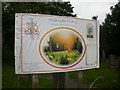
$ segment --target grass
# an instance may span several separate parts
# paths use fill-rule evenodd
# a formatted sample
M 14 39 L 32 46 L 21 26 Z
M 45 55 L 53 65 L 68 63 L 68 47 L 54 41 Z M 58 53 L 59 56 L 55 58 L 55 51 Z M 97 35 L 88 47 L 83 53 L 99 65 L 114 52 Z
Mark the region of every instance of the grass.
M 93 85 L 92 87 L 101 88 L 119 88 L 118 76 L 118 71 L 117 71 L 113 69 L 109 69 L 108 67 L 108 63 L 104 61 L 101 61 L 100 66 L 101 67 L 97 69 L 85 70 L 83 72 L 83 84 L 90 86 L 93 82 L 96 79 L 100 76 L 104 78 L 99 78 Z M 2 82 L 3 88 L 32 88 L 32 75 L 16 75 L 14 71 L 14 67 L 9 66 L 11 65 L 4 64 L 3 67 L 3 73 L 2 78 L 3 78 Z M 39 88 L 52 88 L 52 80 L 49 80 L 45 78 L 39 78 Z M 74 72 L 69 72 L 69 74 L 70 78 L 78 80 L 77 79 L 77 71 L 72 71 Z M 49 74 L 39 74 L 42 76 L 52 76 L 52 73 L 47 73 Z
M 30 78 L 28 83 L 26 80 L 27 79 L 23 79 L 23 75 L 15 75 L 14 68 L 11 67 L 11 66 L 4 64 L 3 67 L 3 71 L 2 75 L 3 73 L 2 78 L 2 87 L 5 88 L 30 88 L 30 83 L 31 85 L 30 80 L 31 82 Z M 23 83 L 24 83 L 24 84 L 23 85 Z
M 30 75 L 16 75 L 14 71 L 14 68 L 9 65 L 5 64 L 3 66 L 3 71 L 2 75 L 3 73 L 2 78 L 2 88 L 32 88 L 32 75 L 28 74 Z M 51 88 L 52 86 L 52 81 L 44 78 L 39 78 L 39 88 Z M 49 74 L 42 74 L 40 75 L 47 76 L 47 75 L 50 76 L 50 74 Z
M 79 59 L 81 55 L 78 51 L 79 50 L 76 50 L 72 51 L 65 51 L 51 52 L 45 52 L 45 54 L 48 58 L 49 60 L 56 64 L 61 65 L 65 65 L 74 63 L 75 61 Z
M 40 78 L 39 81 L 39 87 L 37 88 L 52 88 L 52 80 L 49 80 L 44 78 Z
M 84 84 L 89 86 L 93 83 L 92 87 L 101 88 L 119 88 L 118 75 L 119 77 L 118 73 L 119 72 L 114 69 L 110 69 L 108 65 L 109 65 L 108 62 L 104 61 L 106 60 L 101 60 L 100 64 L 100 68 L 96 69 L 85 70 L 81 72 L 83 72 L 83 86 Z M 73 79 L 76 79 L 77 81 L 77 72 L 75 71 L 73 72 L 69 72 L 69 76 Z M 96 81 L 97 78 L 99 78 L 98 81 L 97 79 Z M 94 80 L 96 80 L 95 83 Z M 102 78 L 100 78 L 98 77 L 100 77 Z
M 119 85 L 118 78 L 118 71 L 114 70 L 116 69 L 111 69 L 108 67 L 108 63 L 104 61 L 101 61 L 100 66 L 100 68 L 98 69 L 93 69 L 84 71 L 84 76 L 83 74 L 84 78 L 83 76 L 84 80 L 84 84 L 85 83 L 89 85 L 96 79 L 101 76 L 103 78 L 101 78 L 95 82 L 93 86 L 95 87 L 102 88 L 116 88 L 114 87 L 119 88 L 119 87 L 118 83 Z
M 70 77 L 70 78 L 75 79 L 77 79 L 77 72 L 79 71 L 71 71 L 73 72 L 68 72 L 68 73 Z

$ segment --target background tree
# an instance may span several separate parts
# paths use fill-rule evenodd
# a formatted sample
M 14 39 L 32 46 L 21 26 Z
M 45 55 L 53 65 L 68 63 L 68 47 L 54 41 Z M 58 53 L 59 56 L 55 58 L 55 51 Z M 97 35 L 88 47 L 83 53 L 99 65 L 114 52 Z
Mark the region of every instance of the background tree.
M 94 16 L 93 15 L 92 20 L 97 20 L 98 18 L 98 16 Z
M 101 48 L 104 49 L 105 52 L 108 57 L 111 53 L 112 54 L 120 56 L 120 50 L 119 52 L 120 48 L 120 2 L 118 2 L 113 8 L 113 6 L 110 8 L 111 12 L 111 14 L 107 14 L 106 17 L 105 21 L 101 27 Z

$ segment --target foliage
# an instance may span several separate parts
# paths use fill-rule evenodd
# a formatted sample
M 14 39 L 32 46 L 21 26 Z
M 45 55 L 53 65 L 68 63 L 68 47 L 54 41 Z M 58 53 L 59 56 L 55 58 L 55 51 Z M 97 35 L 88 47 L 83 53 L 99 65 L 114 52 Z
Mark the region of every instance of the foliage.
M 79 50 L 76 50 L 72 51 L 66 51 L 52 52 L 45 52 L 46 55 L 49 59 L 50 60 L 54 63 L 60 65 L 58 64 L 62 65 L 67 64 L 72 64 L 73 63 L 80 58 L 81 54 L 77 51 Z
M 75 43 L 74 41 L 73 50 L 77 50 L 81 53 L 82 53 L 83 47 L 82 48 L 82 43 L 78 37 L 77 36 L 76 41 Z
M 2 12 L 3 10 L 2 15 L 3 16 L 2 19 L 3 35 L 4 39 L 3 37 L 3 45 L 8 45 L 6 46 L 13 50 L 14 46 L 14 36 L 15 22 L 14 24 L 15 20 L 15 13 L 32 13 L 47 14 L 53 15 L 66 16 L 70 16 L 75 17 L 76 15 L 77 14 L 72 14 L 73 12 L 73 8 L 71 4 L 69 3 L 71 2 L 31 2 L 33 3 L 29 2 L 2 2 Z
M 120 2 L 117 4 L 113 7 L 113 6 L 109 9 L 111 9 L 111 14 L 107 14 L 106 17 L 105 21 L 101 27 L 101 48 L 104 49 L 107 55 L 114 54 L 120 56 L 120 51 L 119 53 L 120 47 L 120 41 L 119 43 L 120 39 Z
M 94 16 L 93 15 L 92 20 L 97 20 L 98 16 Z
M 3 62 L 2 60 L 3 64 L 5 63 L 9 63 L 9 65 L 14 66 L 14 60 L 13 62 L 14 58 L 14 54 L 13 51 L 9 50 L 3 50 L 2 53 L 2 58 Z

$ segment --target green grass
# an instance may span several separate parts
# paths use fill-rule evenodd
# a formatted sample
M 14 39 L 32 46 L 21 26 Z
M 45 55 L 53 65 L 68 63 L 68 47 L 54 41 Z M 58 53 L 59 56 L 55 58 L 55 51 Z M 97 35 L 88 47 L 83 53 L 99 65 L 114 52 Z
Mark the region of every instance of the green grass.
M 79 59 L 81 55 L 78 51 L 79 50 L 75 50 L 71 51 L 65 51 L 51 52 L 45 52 L 46 58 L 47 56 L 49 60 L 56 64 L 61 65 L 65 65 L 74 63 L 75 61 Z
M 14 68 L 8 65 L 5 64 L 1 67 L 3 67 L 3 71 L 2 80 L 2 87 L 5 88 L 30 88 L 31 86 L 31 80 L 30 77 L 28 81 L 22 77 L 24 76 L 22 75 L 15 75 Z
M 93 85 L 93 87 L 102 88 L 119 88 L 119 84 L 118 80 L 119 74 L 118 76 L 118 71 L 114 69 L 110 69 L 109 67 L 109 63 L 104 60 L 100 60 L 100 68 L 96 69 L 84 70 L 83 73 L 83 84 L 90 86 L 93 82 L 95 80 L 99 77 L 103 77 L 104 78 L 99 78 Z M 3 64 L 2 67 L 2 87 L 5 88 L 32 88 L 32 75 L 16 75 L 15 72 L 14 66 L 5 64 Z M 50 80 L 43 78 L 39 78 L 39 88 L 52 88 L 52 80 Z M 77 82 L 77 71 L 72 71 L 74 72 L 69 72 L 69 76 L 73 79 L 75 79 Z M 39 74 L 42 76 L 52 76 L 52 73 L 47 73 L 49 74 Z
M 14 71 L 15 71 L 15 69 L 9 65 L 5 64 L 1 67 L 3 67 L 2 70 L 3 68 L 2 82 L 2 88 L 32 88 L 32 75 L 31 74 L 27 75 L 16 75 Z M 51 88 L 52 86 L 52 81 L 44 78 L 39 78 L 39 87 L 37 88 Z M 41 75 L 45 76 L 49 76 L 52 74 L 41 74 Z
M 37 88 L 52 88 L 52 80 L 50 80 L 43 78 L 39 78 L 39 87 Z
M 94 87 L 103 88 L 115 88 L 116 87 L 117 89 L 119 85 L 117 84 L 119 83 L 118 80 L 118 71 L 114 70 L 115 69 L 111 69 L 108 67 L 108 63 L 104 61 L 101 61 L 100 66 L 100 68 L 98 69 L 94 69 L 83 71 L 84 75 L 83 74 L 84 78 L 83 76 L 84 80 L 84 83 L 90 85 L 91 85 L 92 82 L 96 79 L 101 76 L 103 78 L 99 78 L 93 85 Z
M 79 71 L 71 71 L 73 72 L 68 72 L 68 73 L 70 77 L 70 78 L 75 79 L 77 79 L 77 72 Z
M 104 60 L 101 60 L 100 64 L 100 68 L 96 69 L 85 70 L 81 72 L 83 72 L 83 84 L 90 86 L 94 81 L 95 80 L 97 81 L 93 84 L 93 87 L 102 88 L 119 88 L 119 87 L 118 83 L 119 85 L 118 78 L 118 71 L 117 71 L 114 69 L 110 69 L 108 65 L 110 64 Z M 76 79 L 77 81 L 77 71 L 73 71 L 75 72 L 69 72 L 69 76 L 73 79 Z M 96 80 L 98 78 L 100 79 Z M 100 78 L 98 77 L 102 77 Z

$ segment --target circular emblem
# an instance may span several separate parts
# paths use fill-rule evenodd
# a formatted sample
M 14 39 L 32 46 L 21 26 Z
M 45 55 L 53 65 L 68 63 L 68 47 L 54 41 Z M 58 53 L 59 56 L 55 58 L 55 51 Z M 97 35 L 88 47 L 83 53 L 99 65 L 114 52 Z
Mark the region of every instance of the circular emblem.
M 86 45 L 84 40 L 81 34 L 75 30 L 70 28 L 64 27 L 58 27 L 60 28 L 55 28 L 51 30 L 44 34 L 41 40 L 40 39 L 39 49 L 40 55 L 46 63 L 52 66 L 52 67 L 64 69 L 65 68 L 69 68 L 74 66 L 78 64 L 83 58 L 86 51 Z

